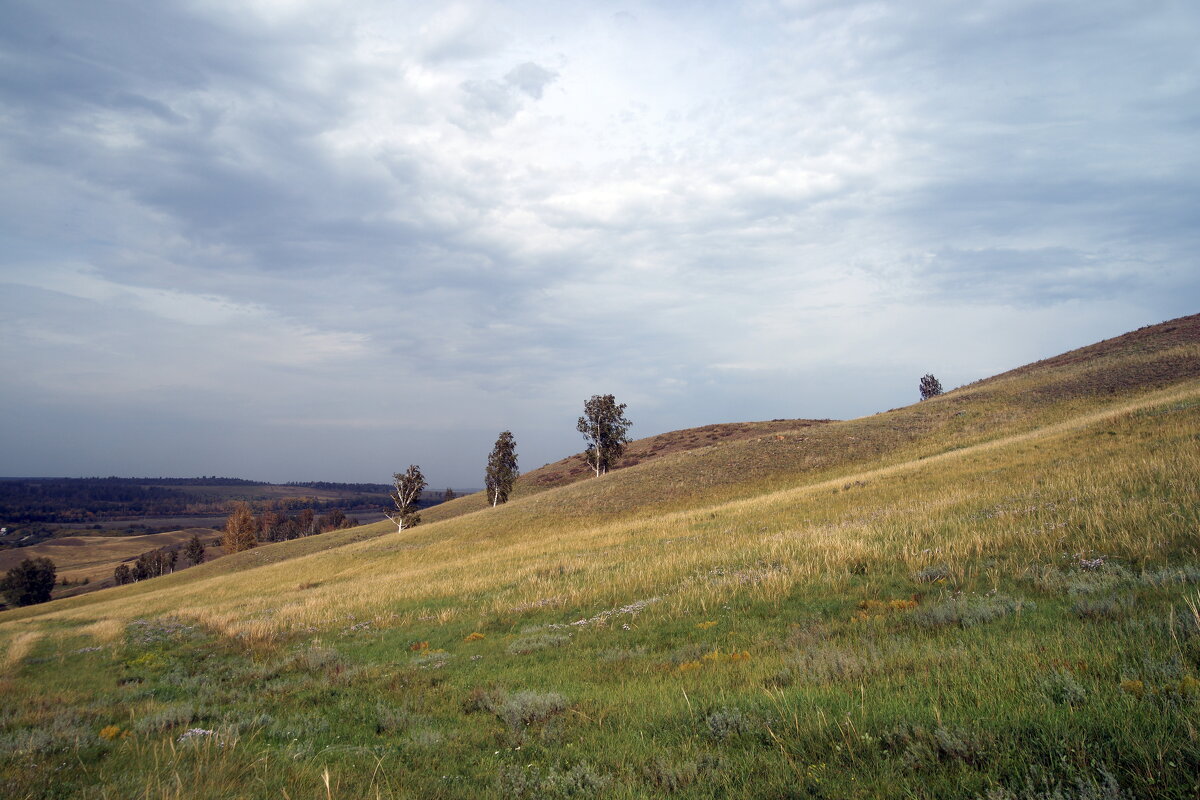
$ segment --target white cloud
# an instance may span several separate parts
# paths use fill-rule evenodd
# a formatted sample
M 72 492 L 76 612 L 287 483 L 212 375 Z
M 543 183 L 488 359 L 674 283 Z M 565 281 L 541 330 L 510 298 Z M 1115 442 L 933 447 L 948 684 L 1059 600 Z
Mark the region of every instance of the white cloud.
M 577 445 L 569 424 L 582 395 L 618 389 L 648 406 L 662 426 L 744 416 L 870 408 L 860 382 L 948 362 L 968 379 L 1079 343 L 1075 332 L 1140 324 L 1195 310 L 1200 158 L 1194 146 L 1200 63 L 1193 45 L 1200 13 L 1188 6 L 883 3 L 748 3 L 682 11 L 670 4 L 623 6 L 262 0 L 251 4 L 161 4 L 144 10 L 145 38 L 101 3 L 33 4 L 0 10 L 0 43 L 10 68 L 0 82 L 0 159 L 8 179 L 0 190 L 0 277 L 23 302 L 2 312 L 11 332 L 2 351 L 37 402 L 69 398 L 75 385 L 135 405 L 148 390 L 171 398 L 181 418 L 235 417 L 273 430 L 415 431 L 469 424 L 527 427 L 543 461 Z M 808 391 L 820 374 L 842 393 Z

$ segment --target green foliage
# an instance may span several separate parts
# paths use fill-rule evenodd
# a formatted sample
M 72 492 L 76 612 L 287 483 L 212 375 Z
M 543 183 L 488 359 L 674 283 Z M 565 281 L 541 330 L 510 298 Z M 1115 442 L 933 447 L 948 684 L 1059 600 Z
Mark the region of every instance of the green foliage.
M 156 550 L 146 552 L 141 554 L 132 569 L 131 576 L 134 581 L 139 581 L 173 572 L 178 556 L 177 551 L 172 548 L 161 548 Z
M 944 392 L 939 380 L 931 374 L 926 374 L 920 379 L 919 388 L 922 401 L 940 395 Z
M 410 465 L 406 472 L 393 474 L 394 486 L 391 496 L 393 511 L 387 515 L 397 526 L 399 530 L 413 527 L 420 523 L 420 516 L 417 512 L 419 498 L 427 483 L 418 465 Z
M 589 400 L 585 402 L 584 415 L 578 418 L 577 429 L 583 436 L 587 443 L 586 460 L 597 476 L 604 474 L 612 468 L 623 453 L 628 442 L 628 429 L 632 423 L 624 417 L 625 404 L 617 404 L 613 394 L 595 395 Z
M 485 485 L 488 502 L 494 507 L 499 504 L 507 502 L 519 473 L 515 439 L 510 431 L 504 431 L 499 435 L 489 456 L 485 472 Z
M 5 597 L 7 603 L 14 606 L 26 606 L 49 601 L 56 581 L 56 567 L 52 560 L 43 557 L 31 559 L 26 558 L 19 565 L 8 570 L 3 581 L 0 581 L 0 591 Z
M 1044 676 L 1040 682 L 1040 688 L 1042 692 L 1050 702 L 1059 705 L 1068 705 L 1073 706 L 1083 702 L 1086 697 L 1087 693 L 1084 687 L 1070 671 L 1064 670 L 1058 670 Z
M 194 566 L 204 562 L 206 549 L 197 534 L 193 534 L 184 549 L 184 554 L 189 563 Z
M 723 741 L 732 737 L 747 733 L 753 728 L 753 722 L 750 717 L 738 708 L 722 708 L 708 715 L 704 721 L 706 732 L 709 737 L 718 741 Z

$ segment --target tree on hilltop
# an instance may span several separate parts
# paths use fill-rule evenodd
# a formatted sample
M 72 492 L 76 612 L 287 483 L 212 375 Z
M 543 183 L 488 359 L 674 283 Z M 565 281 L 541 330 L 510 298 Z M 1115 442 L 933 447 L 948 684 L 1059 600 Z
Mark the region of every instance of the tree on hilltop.
M 443 502 L 448 502 L 456 498 L 457 496 L 453 489 L 448 487 L 443 494 Z
M 0 591 L 4 596 L 7 603 L 14 606 L 25 606 L 49 601 L 56 581 L 56 566 L 50 558 L 40 557 L 31 559 L 26 557 L 19 565 L 8 570 L 4 578 L 0 583 Z
M 257 537 L 259 526 L 248 505 L 243 502 L 239 502 L 234 505 L 234 510 L 227 519 L 222 544 L 227 554 L 238 552 L 256 547 L 258 543 Z
M 920 380 L 919 388 L 922 401 L 943 394 L 943 388 L 939 380 L 931 374 L 926 374 Z
M 511 431 L 503 431 L 499 436 L 488 459 L 485 474 L 485 485 L 488 499 L 493 507 L 508 500 L 516 479 L 519 475 L 517 455 L 515 448 L 515 439 Z
M 417 525 L 420 521 L 417 502 L 422 491 L 428 485 L 419 467 L 415 465 L 410 465 L 406 473 L 394 473 L 394 488 L 391 494 L 394 510 L 386 515 L 398 526 L 398 531 Z
M 622 455 L 628 442 L 627 431 L 632 423 L 624 417 L 625 404 L 617 404 L 613 395 L 595 395 L 585 403 L 584 415 L 578 418 L 577 430 L 582 433 L 588 445 L 585 455 L 588 464 L 598 476 L 606 473 Z

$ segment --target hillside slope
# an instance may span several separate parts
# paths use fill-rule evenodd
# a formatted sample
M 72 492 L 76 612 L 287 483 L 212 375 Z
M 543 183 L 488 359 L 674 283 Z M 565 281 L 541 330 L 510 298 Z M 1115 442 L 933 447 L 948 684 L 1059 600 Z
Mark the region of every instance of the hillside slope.
M 636 797 L 1194 797 L 1200 790 L 1200 593 L 1200 385 L 1196 317 L 1104 342 L 1084 358 L 1051 359 L 907 408 L 856 420 L 813 425 L 663 455 L 602 477 L 527 493 L 505 505 L 394 533 L 380 525 L 264 547 L 164 578 L 0 615 L 3 686 L 9 709 L 0 720 L 0 775 L 17 796 Z
M 649 506 L 682 508 L 695 501 L 744 497 L 843 469 L 923 457 L 947 448 L 967 446 L 1016 432 L 1123 397 L 1133 397 L 1177 382 L 1200 378 L 1200 318 L 1200 313 L 1144 328 L 956 389 L 922 403 L 854 420 L 784 420 L 707 426 L 662 434 L 632 442 L 622 466 L 577 501 L 574 513 L 625 513 Z M 592 479 L 581 452 L 523 475 L 514 488 L 513 499 L 523 499 L 554 488 Z M 431 508 L 422 517 L 435 522 L 486 508 L 486 498 L 480 493 Z

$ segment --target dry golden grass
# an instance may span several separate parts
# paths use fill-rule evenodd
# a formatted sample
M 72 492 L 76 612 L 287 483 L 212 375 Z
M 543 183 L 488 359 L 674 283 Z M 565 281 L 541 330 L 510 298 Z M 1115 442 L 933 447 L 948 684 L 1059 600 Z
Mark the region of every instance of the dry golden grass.
M 0 551 L 0 572 L 10 569 L 26 558 L 46 557 L 55 562 L 58 579 L 66 578 L 75 584 L 85 579 L 94 584 L 107 581 L 110 585 L 113 572 L 117 565 L 135 560 L 142 553 L 164 547 L 184 546 L 193 535 L 198 533 L 206 548 L 206 557 L 210 560 L 223 555 L 223 550 L 211 544 L 219 534 L 211 529 L 186 529 L 162 533 L 133 536 L 72 536 L 58 538 L 26 547 Z
M 122 621 L 115 619 L 102 619 L 84 627 L 80 630 L 81 634 L 91 637 L 101 644 L 107 644 L 118 640 L 124 635 L 125 625 Z
M 979 561 L 1019 551 L 1027 563 L 1052 560 L 1066 552 L 1101 550 L 1133 561 L 1158 559 L 1188 533 L 1186 514 L 1154 531 L 1145 530 L 1144 519 L 1165 517 L 1147 506 L 1162 500 L 1125 494 L 1122 487 L 1169 483 L 1196 508 L 1200 506 L 1194 476 L 1200 473 L 1200 454 L 1194 444 L 1200 386 L 1195 382 L 1041 428 L 934 455 L 685 510 L 637 511 L 608 521 L 569 513 L 577 499 L 612 479 L 631 479 L 640 467 L 482 512 L 242 571 L 163 585 L 161 590 L 105 592 L 74 608 L 44 607 L 41 618 L 113 625 L 115 621 L 164 614 L 188 617 L 236 638 L 265 641 L 297 632 L 330 630 L 365 621 L 384 628 L 412 619 L 441 623 L 460 618 L 518 618 L 524 609 L 552 608 L 581 615 L 651 597 L 663 597 L 670 613 L 712 607 L 739 592 L 769 600 L 784 598 L 797 581 L 837 585 L 858 565 L 900 564 L 910 572 L 941 563 L 963 579 L 975 579 Z M 1135 451 L 1150 434 L 1165 444 L 1152 452 Z M 226 559 L 254 559 L 253 551 Z
M 8 671 L 19 665 L 23 659 L 31 653 L 34 647 L 43 636 L 43 632 L 39 630 L 26 630 L 13 633 L 8 640 L 2 663 L 4 671 Z

